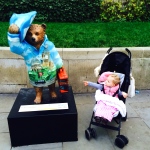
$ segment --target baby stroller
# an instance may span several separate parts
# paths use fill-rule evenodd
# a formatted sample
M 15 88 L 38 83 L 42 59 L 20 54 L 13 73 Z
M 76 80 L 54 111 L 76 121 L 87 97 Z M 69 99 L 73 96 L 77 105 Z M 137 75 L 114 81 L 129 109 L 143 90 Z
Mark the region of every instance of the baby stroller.
M 125 50 L 127 53 L 117 51 L 113 52 L 111 52 L 112 48 L 109 48 L 107 52 L 108 55 L 105 57 L 102 63 L 100 73 L 99 71 L 99 75 L 100 75 L 105 72 L 109 71 L 112 72 L 121 73 L 125 75 L 124 78 L 124 80 L 121 86 L 120 85 L 120 90 L 125 92 L 128 93 L 128 88 L 130 84 L 130 78 L 131 60 L 131 54 L 130 50 L 126 48 Z M 85 131 L 85 136 L 89 141 L 92 137 L 95 138 L 96 138 L 96 130 L 91 126 L 93 125 L 113 130 L 118 131 L 118 135 L 116 136 L 115 143 L 119 148 L 123 148 L 124 146 L 128 144 L 129 141 L 127 137 L 123 135 L 120 134 L 121 124 L 122 121 L 126 121 L 127 117 L 127 112 L 124 118 L 120 113 L 115 117 L 113 119 L 117 124 L 117 126 L 113 126 L 109 124 L 107 124 L 97 123 L 95 119 L 94 118 L 94 110 L 93 112 L 89 126 Z M 122 100 L 125 105 L 126 100 L 123 96 L 118 98 L 120 99 L 118 100 Z

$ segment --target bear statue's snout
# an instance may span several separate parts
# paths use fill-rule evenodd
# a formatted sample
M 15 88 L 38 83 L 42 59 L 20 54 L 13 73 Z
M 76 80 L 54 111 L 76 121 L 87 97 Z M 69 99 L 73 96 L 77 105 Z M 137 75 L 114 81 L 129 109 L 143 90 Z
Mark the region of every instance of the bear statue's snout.
M 34 42 L 35 42 L 35 38 L 33 37 L 30 39 Z

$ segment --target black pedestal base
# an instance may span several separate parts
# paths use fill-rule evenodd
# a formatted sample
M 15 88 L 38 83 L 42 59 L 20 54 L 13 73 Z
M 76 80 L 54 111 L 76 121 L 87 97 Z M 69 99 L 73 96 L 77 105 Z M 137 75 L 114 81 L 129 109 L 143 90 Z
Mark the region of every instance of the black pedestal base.
M 11 110 L 7 119 L 8 119 L 8 123 L 10 135 L 11 143 L 13 147 L 18 146 L 28 145 L 35 144 L 51 143 L 58 142 L 77 141 L 78 139 L 78 120 L 78 116 L 73 94 L 72 89 L 73 88 L 69 87 L 69 92 L 67 93 L 60 94 L 59 89 L 60 88 L 56 88 L 56 91 L 58 96 L 57 100 L 54 100 L 50 99 L 49 92 L 47 88 L 46 87 L 43 91 L 43 98 L 42 103 L 45 104 L 58 102 L 61 103 L 68 103 L 68 105 L 69 109 L 61 110 L 53 110 L 25 112 L 18 112 L 21 105 L 32 105 L 35 97 L 35 93 L 34 89 L 21 89 Z

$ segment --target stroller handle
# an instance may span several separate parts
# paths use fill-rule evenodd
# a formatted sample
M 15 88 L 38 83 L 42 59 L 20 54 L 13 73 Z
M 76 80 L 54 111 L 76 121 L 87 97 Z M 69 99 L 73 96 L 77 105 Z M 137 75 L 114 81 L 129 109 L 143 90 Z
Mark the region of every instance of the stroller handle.
M 127 48 L 124 49 L 127 51 L 127 52 L 130 59 L 131 59 L 131 53 L 129 49 Z M 109 55 L 110 51 L 114 48 L 110 47 L 107 52 Z

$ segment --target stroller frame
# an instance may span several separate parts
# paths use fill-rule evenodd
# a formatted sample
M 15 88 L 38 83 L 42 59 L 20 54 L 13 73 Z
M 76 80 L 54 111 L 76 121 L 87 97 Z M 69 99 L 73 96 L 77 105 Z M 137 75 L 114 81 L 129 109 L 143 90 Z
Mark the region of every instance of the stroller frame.
M 130 84 L 130 78 L 131 60 L 131 53 L 129 49 L 125 49 L 128 54 L 128 55 L 122 52 L 115 51 L 115 52 L 109 52 L 113 49 L 111 48 L 109 48 L 107 52 L 108 55 L 107 55 L 103 61 L 99 75 L 106 71 L 112 71 L 112 72 L 116 71 L 116 72 L 125 74 L 125 78 L 123 84 L 120 89 L 126 92 L 128 92 L 128 88 Z M 94 111 L 93 111 L 89 126 L 85 131 L 85 138 L 86 136 L 87 140 L 90 140 L 92 137 L 95 138 L 97 137 L 96 130 L 90 126 L 94 125 L 97 126 L 104 128 L 113 130 L 118 131 L 118 135 L 116 137 L 115 141 L 115 145 L 119 147 L 119 148 L 123 148 L 124 146 L 128 144 L 129 141 L 127 137 L 123 135 L 120 134 L 121 125 L 122 121 L 126 121 L 127 117 L 127 112 L 125 117 L 122 117 L 120 113 L 115 117 L 113 119 L 118 125 L 119 126 L 106 125 L 101 123 L 97 123 L 94 119 Z M 121 66 L 119 66 L 121 62 L 117 60 L 117 62 L 115 62 L 114 66 L 110 65 L 108 64 L 110 63 L 103 63 L 108 59 L 109 61 L 109 55 L 112 55 L 111 57 L 112 57 L 110 61 L 111 61 L 116 57 L 119 55 L 123 55 L 123 58 L 124 60 L 127 59 L 127 65 L 128 65 L 125 69 L 125 71 L 127 71 L 127 73 L 124 72 L 119 70 Z M 125 104 L 126 99 L 122 97 L 118 99 L 122 100 Z M 105 67 L 105 65 L 107 66 L 109 67 Z M 118 67 L 119 69 L 116 68 Z M 126 79 L 126 83 L 125 81 Z M 107 70 L 108 69 L 110 70 Z

